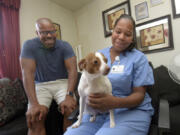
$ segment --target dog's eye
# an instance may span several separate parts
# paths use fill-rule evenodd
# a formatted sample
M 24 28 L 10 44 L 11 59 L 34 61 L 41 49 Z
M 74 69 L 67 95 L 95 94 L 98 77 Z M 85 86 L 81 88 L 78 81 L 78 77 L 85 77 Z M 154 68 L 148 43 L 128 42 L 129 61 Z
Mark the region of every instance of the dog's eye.
M 94 64 L 98 64 L 98 61 L 96 60 L 94 60 Z

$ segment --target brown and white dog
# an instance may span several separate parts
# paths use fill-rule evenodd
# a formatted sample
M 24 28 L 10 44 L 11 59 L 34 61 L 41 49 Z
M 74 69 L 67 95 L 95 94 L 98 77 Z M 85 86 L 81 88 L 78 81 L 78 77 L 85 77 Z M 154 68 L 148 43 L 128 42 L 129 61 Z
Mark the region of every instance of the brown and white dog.
M 93 109 L 87 105 L 87 98 L 90 93 L 105 93 L 112 94 L 112 88 L 111 84 L 109 80 L 106 76 L 109 72 L 110 69 L 107 64 L 107 60 L 103 54 L 98 52 L 94 52 L 96 53 L 91 53 L 85 57 L 85 58 L 80 61 L 78 66 L 79 66 L 80 71 L 82 71 L 82 76 L 81 76 L 78 88 L 79 96 L 80 96 L 79 105 L 79 114 L 78 119 L 72 126 L 72 128 L 76 128 L 80 126 L 82 120 L 83 114 L 83 113 L 87 113 L 91 115 L 90 121 L 92 122 L 96 119 L 96 115 L 98 112 L 98 111 Z M 115 125 L 114 116 L 113 110 L 110 110 L 110 126 L 112 129 Z

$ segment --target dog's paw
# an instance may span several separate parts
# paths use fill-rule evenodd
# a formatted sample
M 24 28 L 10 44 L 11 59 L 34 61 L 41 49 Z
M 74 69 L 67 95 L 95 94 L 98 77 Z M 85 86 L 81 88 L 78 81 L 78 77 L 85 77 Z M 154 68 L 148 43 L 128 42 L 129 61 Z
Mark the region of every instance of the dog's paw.
M 80 124 L 78 121 L 76 122 L 72 125 L 72 128 L 77 128 L 81 125 Z
M 80 115 L 79 116 L 78 114 L 77 119 L 80 119 Z
M 115 122 L 110 122 L 110 128 L 114 128 L 115 126 Z
M 91 116 L 89 121 L 92 122 L 94 122 L 96 118 L 96 116 Z
M 78 125 L 72 125 L 72 128 L 78 128 L 80 126 Z

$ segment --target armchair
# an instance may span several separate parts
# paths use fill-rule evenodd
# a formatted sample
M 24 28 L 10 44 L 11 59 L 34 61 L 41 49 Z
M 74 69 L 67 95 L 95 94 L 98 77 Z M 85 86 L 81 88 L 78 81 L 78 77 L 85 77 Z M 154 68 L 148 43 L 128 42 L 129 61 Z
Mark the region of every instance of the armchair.
M 150 92 L 151 92 L 152 101 L 153 101 L 152 103 L 154 107 L 158 107 L 156 103 L 161 99 L 166 100 L 167 104 L 169 104 L 169 109 L 165 108 L 165 110 L 160 111 L 160 115 L 157 115 L 156 116 L 157 112 L 155 113 L 156 121 L 158 116 L 159 116 L 160 121 L 159 126 L 159 133 L 169 135 L 180 135 L 180 129 L 179 127 L 180 123 L 180 119 L 179 115 L 180 111 L 180 85 L 174 82 L 169 76 L 167 67 L 166 67 L 162 65 L 158 67 L 154 69 L 153 69 L 155 81 L 155 84 Z M 164 117 L 164 113 L 168 115 Z M 163 117 L 162 119 L 161 117 L 161 113 Z M 160 108 L 161 110 L 161 107 Z

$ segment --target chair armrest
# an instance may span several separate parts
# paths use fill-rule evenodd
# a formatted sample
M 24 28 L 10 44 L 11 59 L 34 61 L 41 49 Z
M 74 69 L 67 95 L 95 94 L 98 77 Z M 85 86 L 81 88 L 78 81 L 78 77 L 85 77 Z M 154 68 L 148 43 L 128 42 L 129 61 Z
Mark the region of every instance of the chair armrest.
M 158 124 L 159 134 L 162 135 L 164 134 L 162 133 L 164 133 L 168 134 L 170 131 L 170 122 L 169 109 L 169 105 L 168 101 L 164 99 L 160 99 L 159 110 L 159 115 Z
M 68 120 L 73 121 L 71 122 L 75 122 L 77 119 L 79 112 L 79 107 L 75 107 L 77 108 L 72 112 L 68 118 Z

